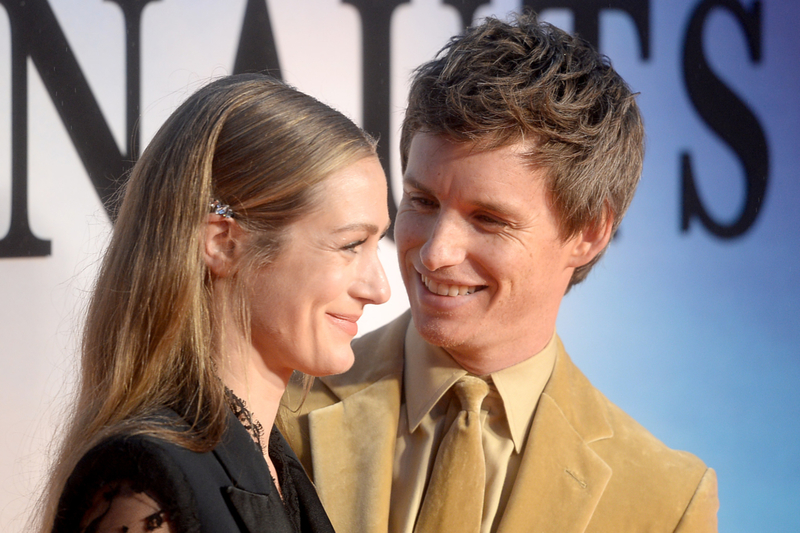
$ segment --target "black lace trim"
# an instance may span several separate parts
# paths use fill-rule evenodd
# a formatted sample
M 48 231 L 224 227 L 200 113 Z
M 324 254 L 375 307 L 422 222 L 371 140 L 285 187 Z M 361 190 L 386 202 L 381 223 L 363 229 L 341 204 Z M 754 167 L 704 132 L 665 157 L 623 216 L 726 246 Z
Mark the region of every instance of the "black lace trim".
M 247 408 L 245 401 L 234 394 L 231 390 L 226 387 L 227 398 L 230 409 L 251 436 L 255 444 L 263 455 L 267 444 L 266 450 L 274 465 L 278 479 L 273 479 L 273 482 L 281 487 L 282 497 L 281 499 L 287 516 L 295 531 L 300 532 L 302 528 L 302 518 L 300 512 L 300 503 L 283 442 L 277 427 L 273 426 L 267 439 L 262 425 Z
M 248 432 L 261 453 L 264 454 L 265 450 L 263 442 L 264 434 L 264 429 L 262 425 L 253 415 L 246 406 L 246 402 L 234 394 L 231 390 L 226 387 L 227 398 L 230 409 L 239 421 Z

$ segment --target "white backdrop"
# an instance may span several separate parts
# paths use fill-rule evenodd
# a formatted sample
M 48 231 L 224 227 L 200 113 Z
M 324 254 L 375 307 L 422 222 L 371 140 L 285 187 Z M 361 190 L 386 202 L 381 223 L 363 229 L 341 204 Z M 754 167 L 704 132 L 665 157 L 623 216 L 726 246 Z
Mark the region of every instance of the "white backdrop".
M 800 38 L 793 27 L 800 19 L 800 4 L 792 1 L 761 1 L 761 59 L 752 61 L 742 29 L 728 10 L 716 9 L 704 25 L 703 50 L 713 71 L 755 116 L 767 139 L 770 169 L 768 187 L 758 217 L 748 232 L 736 239 L 718 239 L 695 220 L 686 232 L 681 232 L 681 152 L 691 152 L 700 195 L 716 220 L 735 220 L 745 196 L 743 167 L 737 153 L 700 118 L 686 89 L 681 63 L 686 29 L 692 14 L 708 0 L 642 1 L 649 6 L 650 56 L 644 60 L 631 18 L 618 9 L 600 12 L 600 46 L 640 96 L 648 133 L 648 150 L 642 184 L 618 238 L 590 278 L 566 297 L 558 326 L 569 352 L 597 386 L 669 445 L 696 453 L 718 471 L 721 497 L 720 526 L 723 531 L 800 531 L 799 453 L 800 420 L 800 269 L 798 147 L 800 143 Z M 51 242 L 51 256 L 28 258 L 0 258 L 0 429 L 0 530 L 21 531 L 45 469 L 46 455 L 73 384 L 80 316 L 110 224 L 77 153 L 35 66 L 28 60 L 28 210 L 32 233 Z M 159 0 L 143 9 L 141 45 L 142 140 L 148 141 L 165 118 L 188 94 L 215 76 L 232 73 L 246 0 Z M 357 9 L 336 0 L 271 0 L 267 2 L 283 78 L 362 123 L 361 21 Z M 48 0 L 121 150 L 125 145 L 125 51 L 123 14 L 115 3 L 98 0 Z M 391 175 L 400 175 L 396 148 L 410 70 L 431 57 L 461 26 L 457 11 L 438 0 L 414 0 L 395 9 L 391 23 L 391 135 Z M 11 124 L 10 23 L 5 11 L 0 8 L 0 239 L 8 232 L 11 210 Z M 384 323 L 408 307 L 390 240 L 382 243 L 383 262 L 391 278 L 393 297 L 385 306 L 370 309 L 362 320 L 362 332 Z M 479 8 L 477 17 L 520 9 L 520 2 L 495 0 Z M 568 10 L 549 9 L 542 15 L 568 30 L 575 19 Z

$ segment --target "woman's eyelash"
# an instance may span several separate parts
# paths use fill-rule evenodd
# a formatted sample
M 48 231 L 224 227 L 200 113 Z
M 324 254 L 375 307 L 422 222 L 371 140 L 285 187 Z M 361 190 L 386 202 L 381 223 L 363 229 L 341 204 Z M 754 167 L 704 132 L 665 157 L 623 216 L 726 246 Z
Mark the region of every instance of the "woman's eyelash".
M 351 252 L 355 252 L 356 248 L 357 248 L 366 242 L 366 238 L 361 240 L 352 242 L 342 247 L 342 250 L 351 251 Z

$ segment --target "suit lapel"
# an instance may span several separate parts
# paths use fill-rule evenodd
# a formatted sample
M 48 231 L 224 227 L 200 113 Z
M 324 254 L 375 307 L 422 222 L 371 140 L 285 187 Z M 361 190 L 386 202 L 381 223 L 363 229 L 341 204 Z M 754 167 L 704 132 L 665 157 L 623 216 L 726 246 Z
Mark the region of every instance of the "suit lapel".
M 233 486 L 222 488 L 223 495 L 233 509 L 238 518 L 245 526 L 249 533 L 292 533 L 296 530 L 285 514 L 280 498 L 246 491 Z
M 321 379 L 341 401 L 309 413 L 308 422 L 314 480 L 320 497 L 335 529 L 342 531 L 386 532 L 388 525 L 393 466 L 402 393 L 403 341 L 410 318 L 399 320 L 378 335 L 367 336 L 353 342 L 356 362 L 345 379 L 337 375 Z
M 233 486 L 221 487 L 223 495 L 238 518 L 250 533 L 266 532 L 289 532 L 294 530 L 285 513 L 282 502 L 272 482 L 272 478 L 265 460 L 258 452 L 254 445 L 252 438 L 232 413 L 229 413 L 227 429 L 220 444 L 215 448 L 213 453 L 226 471 Z
M 334 405 L 309 413 L 310 441 L 315 479 L 321 499 L 335 528 L 340 530 L 343 524 L 357 531 L 386 531 L 388 524 L 393 462 L 400 405 L 400 379 L 388 377 Z
M 586 528 L 612 474 L 611 469 L 590 447 L 590 443 L 613 436 L 602 402 L 598 401 L 596 391 L 570 360 L 559 341 L 559 350 L 553 374 L 538 404 L 516 481 L 499 527 L 499 533 L 526 531 L 568 533 L 582 533 Z
M 274 490 L 271 475 L 265 460 L 257 450 L 250 435 L 233 414 L 228 413 L 228 427 L 220 444 L 214 450 L 214 454 L 225 469 L 231 479 L 233 485 L 247 491 L 267 494 Z M 269 434 L 265 434 L 264 439 L 268 438 Z

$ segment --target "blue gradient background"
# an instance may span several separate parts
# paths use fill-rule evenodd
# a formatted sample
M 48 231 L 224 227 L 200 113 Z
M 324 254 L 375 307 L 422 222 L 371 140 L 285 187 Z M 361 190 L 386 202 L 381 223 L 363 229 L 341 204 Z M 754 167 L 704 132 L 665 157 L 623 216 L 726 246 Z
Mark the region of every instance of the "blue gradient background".
M 743 237 L 730 240 L 715 239 L 695 220 L 685 234 L 680 231 L 680 152 L 690 151 L 701 196 L 714 217 L 729 222 L 740 211 L 744 196 L 744 172 L 735 154 L 697 117 L 684 87 L 681 69 L 682 40 L 693 2 L 653 2 L 652 59 L 644 64 L 638 58 L 630 22 L 625 16 L 603 17 L 600 47 L 640 96 L 649 140 L 642 183 L 617 239 L 586 283 L 565 298 L 558 327 L 569 352 L 597 387 L 671 447 L 693 451 L 718 472 L 721 532 L 800 532 L 800 349 L 800 208 L 800 156 L 800 39 L 794 26 L 800 21 L 800 2 L 762 2 L 762 60 L 751 64 L 743 33 L 734 17 L 724 10 L 715 10 L 705 25 L 704 52 L 713 70 L 755 114 L 766 134 L 770 159 L 769 186 L 756 223 Z

